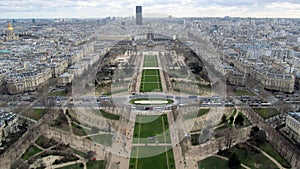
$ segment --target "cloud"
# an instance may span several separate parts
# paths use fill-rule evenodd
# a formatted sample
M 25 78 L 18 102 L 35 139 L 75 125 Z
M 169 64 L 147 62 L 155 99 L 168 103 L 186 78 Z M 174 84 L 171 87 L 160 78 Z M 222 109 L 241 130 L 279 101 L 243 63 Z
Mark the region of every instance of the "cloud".
M 284 17 L 293 17 L 300 16 L 300 0 L 251 0 L 253 1 L 245 0 L 196 0 L 198 1 L 190 0 L 125 0 L 121 1 L 101 0 L 53 0 L 49 1 L 41 0 L 0 0 L 0 18 L 37 17 L 94 17 L 117 16 L 134 16 L 136 5 L 143 5 L 143 12 L 177 16 L 179 17 L 184 16 L 223 16 L 227 15 L 232 16 L 277 17 L 279 16 Z

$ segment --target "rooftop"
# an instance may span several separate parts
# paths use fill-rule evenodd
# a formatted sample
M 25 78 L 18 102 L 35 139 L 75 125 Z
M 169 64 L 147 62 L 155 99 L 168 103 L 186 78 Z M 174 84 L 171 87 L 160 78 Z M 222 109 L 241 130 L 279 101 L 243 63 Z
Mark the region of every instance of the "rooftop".
M 300 112 L 290 112 L 289 115 L 290 116 L 297 120 L 299 123 L 300 121 Z

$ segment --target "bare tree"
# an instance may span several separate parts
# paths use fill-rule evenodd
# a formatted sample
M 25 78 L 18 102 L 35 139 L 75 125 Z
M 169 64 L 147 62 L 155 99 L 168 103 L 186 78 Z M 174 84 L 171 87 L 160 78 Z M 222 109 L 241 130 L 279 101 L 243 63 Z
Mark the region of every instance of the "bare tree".
M 233 127 L 230 127 L 224 130 L 225 136 L 224 134 L 225 144 L 227 149 L 230 149 L 234 140 L 235 130 Z

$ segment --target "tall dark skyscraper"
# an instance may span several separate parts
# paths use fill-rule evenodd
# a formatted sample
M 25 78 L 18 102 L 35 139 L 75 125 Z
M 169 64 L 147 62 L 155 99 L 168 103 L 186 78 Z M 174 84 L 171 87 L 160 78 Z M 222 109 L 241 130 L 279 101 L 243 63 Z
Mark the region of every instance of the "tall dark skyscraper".
M 136 6 L 136 24 L 138 25 L 142 25 L 142 6 Z

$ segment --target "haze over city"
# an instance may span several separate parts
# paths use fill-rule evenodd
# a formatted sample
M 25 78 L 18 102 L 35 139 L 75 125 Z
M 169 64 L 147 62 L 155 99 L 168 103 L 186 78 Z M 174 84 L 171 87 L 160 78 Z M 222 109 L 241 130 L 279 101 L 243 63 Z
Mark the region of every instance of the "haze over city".
M 111 16 L 118 16 L 122 17 L 133 16 L 134 10 L 133 10 L 136 5 L 142 5 L 143 7 L 144 13 L 150 13 L 150 16 L 156 15 L 154 16 L 167 16 L 171 15 L 175 17 L 221 17 L 225 16 L 240 17 L 248 17 L 291 18 L 295 18 L 300 16 L 300 1 L 296 0 L 255 0 L 251 1 L 243 0 L 199 0 L 195 1 L 191 0 L 176 0 L 174 1 L 170 0 L 162 1 L 158 0 L 146 1 L 128 0 L 120 1 L 98 0 L 55 0 L 51 1 L 37 0 L 2 0 L 0 3 L 0 18 L 95 18 Z

